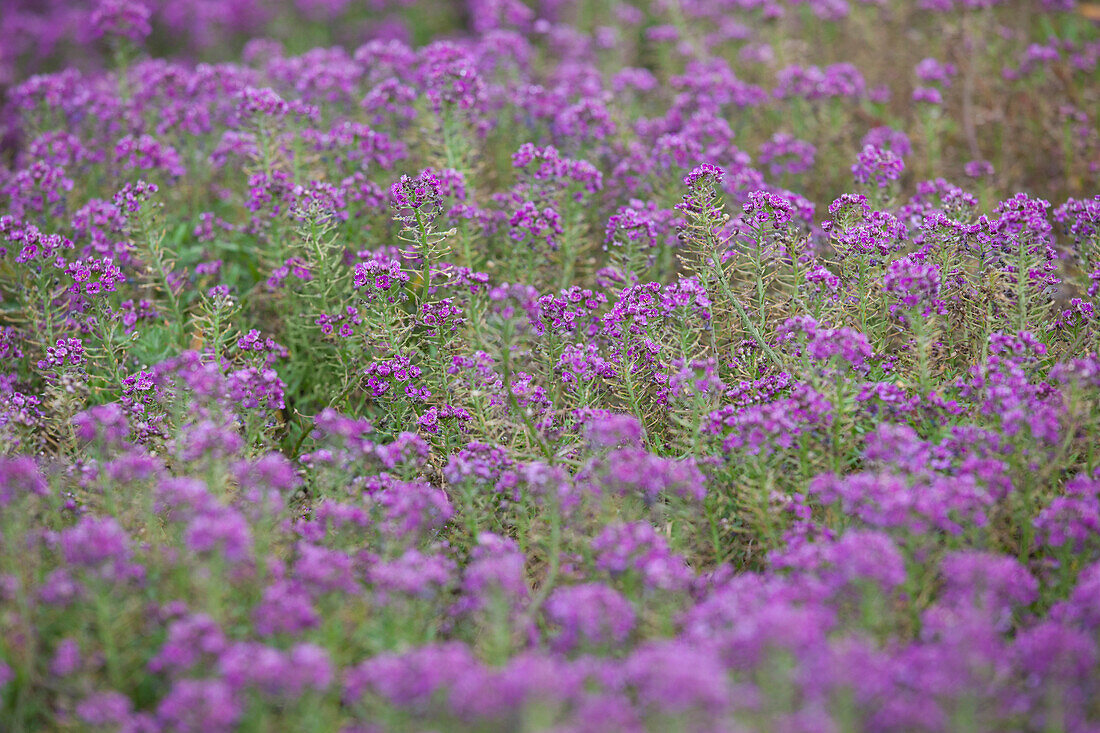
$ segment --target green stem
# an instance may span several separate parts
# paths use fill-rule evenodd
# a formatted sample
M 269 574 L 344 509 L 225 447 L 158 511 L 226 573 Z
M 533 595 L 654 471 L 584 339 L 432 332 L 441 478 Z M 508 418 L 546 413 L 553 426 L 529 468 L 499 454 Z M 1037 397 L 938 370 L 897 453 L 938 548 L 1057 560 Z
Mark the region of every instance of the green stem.
M 511 366 L 511 330 L 510 325 L 505 328 L 505 337 L 503 345 L 503 364 L 502 385 L 506 393 L 506 397 L 512 410 L 520 416 L 532 441 L 537 444 L 549 463 L 553 463 L 554 459 L 553 451 L 534 425 L 528 412 L 520 406 L 512 388 L 511 377 L 512 373 Z
M 554 506 L 550 514 L 550 542 L 548 562 L 549 570 L 543 583 L 527 609 L 526 616 L 529 621 L 533 620 L 555 586 L 560 568 L 560 555 L 562 534 L 561 525 L 561 516 L 560 507 Z
M 743 324 L 777 368 L 782 368 L 782 362 L 779 356 L 766 342 L 762 334 L 755 324 L 749 317 L 743 306 L 733 293 L 728 283 L 723 267 L 719 264 L 715 266 L 719 273 L 718 281 L 723 292 L 732 304 Z

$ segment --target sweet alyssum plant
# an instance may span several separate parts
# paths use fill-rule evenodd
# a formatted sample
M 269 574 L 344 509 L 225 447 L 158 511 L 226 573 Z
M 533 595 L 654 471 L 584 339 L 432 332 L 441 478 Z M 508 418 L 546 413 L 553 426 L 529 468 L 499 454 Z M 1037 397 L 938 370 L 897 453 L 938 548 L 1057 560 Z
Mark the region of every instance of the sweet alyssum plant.
M 0 727 L 16 731 L 445 730 L 1093 730 L 1100 722 L 1100 546 L 1098 254 L 1096 29 L 1067 3 L 532 3 L 248 3 L 104 1 L 89 4 L 14 3 L 0 18 L 11 44 L 0 55 L 0 622 Z

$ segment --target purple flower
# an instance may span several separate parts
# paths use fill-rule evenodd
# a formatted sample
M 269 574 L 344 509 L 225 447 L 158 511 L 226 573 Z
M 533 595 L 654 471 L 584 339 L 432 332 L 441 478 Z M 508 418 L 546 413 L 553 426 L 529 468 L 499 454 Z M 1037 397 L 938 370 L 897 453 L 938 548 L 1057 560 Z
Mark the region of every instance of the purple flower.
M 861 145 L 865 146 L 870 145 L 877 148 L 888 150 L 901 157 L 909 155 L 912 151 L 911 144 L 907 135 L 903 132 L 887 126 L 879 126 L 871 129 L 862 139 Z
M 34 459 L 29 456 L 19 456 L 11 458 L 0 457 L 0 508 L 6 507 L 23 496 L 48 496 L 49 488 L 47 481 L 40 472 Z
M 180 177 L 187 173 L 177 150 L 171 146 L 158 140 L 150 135 L 145 134 L 140 136 L 130 135 L 120 138 L 114 147 L 113 160 L 116 164 L 121 164 L 123 169 L 143 172 L 161 170 L 173 177 Z M 150 193 L 155 192 L 156 188 L 151 188 Z
M 199 665 L 210 666 L 228 645 L 226 637 L 219 625 L 210 617 L 204 614 L 193 614 L 172 621 L 168 627 L 166 638 L 158 653 L 149 662 L 149 668 L 151 672 L 165 673 L 173 677 L 182 676 L 192 671 Z
M 589 445 L 596 449 L 605 448 L 641 447 L 643 431 L 641 424 L 634 415 L 624 414 L 613 414 L 603 417 L 599 417 L 587 422 L 585 433 Z
M 769 557 L 772 567 L 789 569 L 797 573 L 805 573 L 816 577 L 832 592 L 866 583 L 873 584 L 878 592 L 890 592 L 901 586 L 907 578 L 904 558 L 896 545 L 886 533 L 868 530 L 849 530 L 834 541 L 799 544 L 795 543 Z
M 415 549 L 408 549 L 400 556 L 392 560 L 378 562 L 372 565 L 368 572 L 368 579 L 382 601 L 388 600 L 391 594 L 401 594 L 411 597 L 425 599 L 435 598 L 452 583 L 456 564 L 448 558 L 438 555 L 426 555 Z
M 938 106 L 943 104 L 943 96 L 939 89 L 932 87 L 918 87 L 913 90 L 912 98 L 914 102 Z
M 69 564 L 87 569 L 108 580 L 125 580 L 141 570 L 140 566 L 131 565 L 132 550 L 130 538 L 113 517 L 100 518 L 85 515 L 73 526 L 63 531 L 60 536 L 60 547 L 64 558 Z
M 473 441 L 464 448 L 452 454 L 443 472 L 444 477 L 448 483 L 457 486 L 464 483 L 487 488 L 498 494 L 511 497 L 518 501 L 519 497 L 513 495 L 519 480 L 515 468 L 515 461 L 510 458 L 506 450 L 500 447 Z
M 181 679 L 176 681 L 157 707 L 157 719 L 165 728 L 184 733 L 228 733 L 236 728 L 243 713 L 242 703 L 227 683 L 217 679 Z
M 941 83 L 949 87 L 951 78 L 956 75 L 957 69 L 953 64 L 947 63 L 942 63 L 933 58 L 929 57 L 924 59 L 918 63 L 914 69 L 917 78 L 926 83 Z
M 555 189 L 574 189 L 572 199 L 581 202 L 587 194 L 599 193 L 603 186 L 601 173 L 588 161 L 561 157 L 554 146 L 538 147 L 531 143 L 524 143 L 512 157 L 512 166 L 520 170 L 530 179 L 530 183 L 526 188 L 531 192 L 539 192 L 544 197 L 555 192 Z
M 294 701 L 309 690 L 322 692 L 333 682 L 334 672 L 328 652 L 315 644 L 303 643 L 284 651 L 260 643 L 250 642 L 234 643 L 223 651 L 218 662 L 219 673 L 236 694 L 251 687 L 274 701 Z
M 1071 235 L 1078 246 L 1100 235 L 1100 194 L 1091 199 L 1069 199 L 1054 211 L 1054 218 L 1065 230 L 1067 234 Z
M 707 415 L 702 428 L 703 433 L 723 435 L 723 450 L 731 455 L 766 456 L 781 450 L 787 450 L 796 445 L 800 436 L 830 425 L 834 418 L 834 406 L 821 394 L 807 384 L 798 384 L 789 396 L 781 396 L 774 400 L 740 406 L 729 405 Z
M 479 73 L 472 57 L 456 44 L 446 41 L 438 41 L 423 48 L 420 53 L 421 66 L 420 74 L 428 99 L 436 113 L 440 114 L 452 109 L 466 111 L 474 110 L 482 103 L 486 94 L 485 84 Z
M 944 585 L 939 603 L 947 606 L 975 608 L 988 617 L 995 628 L 1006 629 L 1010 624 L 1013 611 L 1034 601 L 1037 596 L 1039 587 L 1034 577 L 1018 562 L 1012 557 L 977 551 L 961 551 L 948 554 L 940 564 Z
M 692 191 L 701 190 L 707 187 L 716 187 L 721 184 L 723 177 L 723 173 L 721 169 L 714 165 L 708 163 L 704 163 L 693 169 L 683 180 L 684 184 Z
M 966 527 L 986 524 L 988 511 L 995 501 L 998 494 L 972 474 L 946 477 L 938 475 L 933 477 L 903 476 L 890 473 L 862 472 L 839 477 L 829 474 L 818 475 L 810 484 L 810 494 L 825 504 L 838 504 L 841 510 L 872 527 L 905 531 L 916 539 L 931 531 L 938 530 L 957 536 Z
M 736 697 L 725 669 L 714 653 L 705 647 L 678 640 L 650 641 L 634 650 L 623 663 L 621 669 L 612 672 L 634 695 L 643 709 L 670 715 L 691 713 L 717 715 L 729 709 Z
M 320 618 L 312 603 L 309 595 L 300 584 L 287 581 L 277 581 L 264 589 L 262 599 L 253 610 L 252 616 L 256 632 L 264 637 L 279 634 L 295 635 L 320 624 Z
M 787 133 L 774 133 L 770 139 L 761 145 L 759 160 L 762 165 L 768 165 L 771 175 L 777 177 L 787 174 L 794 175 L 801 174 L 812 169 L 815 161 L 816 147 L 807 141 L 797 139 Z
M 994 167 L 989 161 L 983 160 L 973 160 L 968 162 L 964 166 L 964 172 L 968 177 L 976 179 L 987 178 L 992 177 L 994 173 Z
M 608 219 L 605 229 L 604 247 L 615 246 L 632 246 L 643 251 L 657 246 L 660 235 L 668 231 L 672 212 L 658 209 L 656 203 L 633 200 L 630 206 L 622 206 Z
M 430 224 L 443 208 L 441 184 L 432 169 L 426 169 L 414 178 L 404 175 L 391 186 L 390 194 L 396 217 L 410 227 L 418 228 Z
M 49 667 L 50 674 L 59 677 L 66 677 L 77 671 L 81 663 L 81 653 L 79 643 L 72 636 L 63 639 L 58 643 Z
M 315 597 L 328 593 L 346 594 L 353 597 L 361 589 L 356 577 L 354 559 L 346 553 L 306 542 L 299 542 L 296 548 L 298 556 L 294 563 L 292 577 L 303 585 Z
M 808 316 L 789 318 L 779 329 L 778 336 L 800 332 L 806 335 L 805 355 L 814 360 L 827 362 L 835 358 L 857 368 L 863 366 L 866 361 L 872 357 L 873 351 L 866 337 L 861 333 L 849 327 L 825 328 Z
M 120 730 L 126 729 L 125 725 L 130 719 L 133 708 L 131 700 L 120 692 L 110 691 L 92 693 L 76 705 L 76 713 L 80 720 L 91 727 L 113 727 Z
M 392 260 L 387 263 L 372 261 L 355 265 L 354 286 L 357 290 L 365 289 L 365 298 L 370 301 L 391 290 L 395 285 L 399 287 L 410 279 L 409 275 L 402 271 L 400 262 Z M 389 302 L 395 302 L 395 295 L 385 295 Z
M 648 522 L 635 522 L 610 525 L 591 541 L 591 546 L 595 555 L 597 568 L 609 572 L 614 578 L 629 572 L 637 574 L 648 588 L 667 590 L 684 590 L 690 581 L 692 573 L 681 558 L 670 551 L 666 541 Z
M 534 240 L 543 240 L 549 249 L 554 250 L 558 248 L 558 237 L 564 233 L 560 214 L 554 207 L 549 205 L 541 207 L 533 201 L 523 201 L 510 217 L 508 223 L 511 228 L 511 238 L 517 241 Z
M 1100 544 L 1100 480 L 1081 474 L 1067 483 L 1064 495 L 1055 497 L 1038 515 L 1033 522 L 1038 531 L 1039 540 L 1051 547 L 1065 547 L 1078 555 L 1084 551 L 1087 543 Z
M 639 495 L 650 505 L 662 496 L 674 496 L 701 502 L 706 496 L 705 478 L 696 466 L 694 458 L 668 459 L 653 455 L 639 448 L 628 447 L 614 450 L 608 453 L 606 457 L 593 459 L 578 478 L 585 478 L 591 482 L 597 493 L 607 493 L 614 496 Z
M 439 690 L 446 689 L 481 666 L 466 645 L 456 642 L 416 648 L 402 653 L 389 652 L 376 655 L 348 671 L 344 685 L 344 699 L 351 704 L 357 701 L 369 690 L 399 708 L 414 709 L 423 708 Z
M 851 168 L 856 184 L 872 185 L 877 188 L 885 188 L 895 181 L 899 180 L 904 169 L 904 163 L 901 157 L 890 150 L 880 148 L 870 145 L 866 145 L 859 154 L 857 161 Z
M 142 0 L 100 0 L 91 15 L 90 22 L 96 36 L 114 36 L 123 37 L 135 42 L 140 42 L 151 33 L 150 19 L 151 11 Z
M 545 607 L 545 612 L 549 620 L 560 629 L 552 642 L 555 648 L 562 651 L 570 651 L 581 645 L 622 645 L 634 628 L 635 614 L 632 604 L 616 591 L 597 582 L 556 589 L 548 598 Z
M 79 260 L 66 264 L 64 270 L 74 282 L 68 287 L 68 292 L 74 295 L 80 295 L 94 297 L 104 293 L 117 291 L 117 284 L 124 279 L 120 269 L 114 264 L 111 258 L 97 259 L 93 258 L 85 261 Z
M 1050 617 L 1079 627 L 1095 634 L 1100 628 L 1100 562 L 1094 562 L 1083 569 L 1078 576 L 1076 585 L 1067 599 L 1056 604 L 1051 611 Z
M 498 596 L 513 607 L 526 600 L 529 594 L 525 569 L 525 558 L 513 540 L 486 532 L 479 535 L 477 544 L 471 554 L 471 561 L 465 570 L 462 582 L 462 590 L 465 597 L 465 606 L 474 609 L 481 609 L 490 603 L 492 598 Z
M 782 196 L 766 191 L 755 191 L 748 194 L 748 201 L 743 206 L 745 223 L 754 230 L 784 231 L 793 218 L 794 208 L 790 202 Z
M 939 301 L 941 286 L 941 274 L 938 266 L 913 256 L 907 256 L 890 262 L 883 280 L 883 290 L 897 298 L 897 303 L 891 306 L 891 311 L 919 312 L 926 316 L 941 309 L 943 304 Z

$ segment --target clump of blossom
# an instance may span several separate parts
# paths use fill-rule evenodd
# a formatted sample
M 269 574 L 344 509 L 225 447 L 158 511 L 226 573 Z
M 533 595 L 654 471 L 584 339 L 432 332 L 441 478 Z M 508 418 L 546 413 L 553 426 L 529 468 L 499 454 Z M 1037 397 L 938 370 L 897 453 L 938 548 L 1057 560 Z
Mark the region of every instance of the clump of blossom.
M 997 497 L 997 493 L 971 474 L 947 477 L 938 475 L 920 480 L 891 473 L 863 472 L 840 477 L 824 474 L 811 481 L 810 494 L 825 504 L 837 504 L 841 510 L 872 527 L 907 532 L 916 537 L 931 531 L 941 531 L 958 536 L 966 526 L 984 526 L 988 521 L 988 514 Z
M 805 278 L 813 303 L 835 302 L 840 298 L 842 287 L 842 282 L 840 278 L 826 267 L 822 265 L 817 265 L 806 273 Z
M 79 296 L 95 297 L 99 295 L 116 291 L 118 283 L 124 279 L 122 272 L 113 262 L 110 258 L 99 259 L 93 258 L 88 260 L 78 260 L 67 264 L 64 268 L 65 273 L 71 278 L 72 283 L 68 288 L 69 293 Z
M 643 434 L 642 424 L 634 416 L 626 414 L 609 414 L 600 416 L 588 421 L 585 426 L 585 436 L 590 446 L 597 449 L 610 448 L 641 447 Z
M 816 148 L 813 144 L 796 138 L 786 133 L 775 133 L 769 140 L 762 144 L 759 159 L 760 163 L 768 166 L 772 176 L 778 177 L 785 174 L 794 175 L 801 174 L 813 168 L 815 160 Z
M 705 163 L 693 169 L 683 180 L 688 192 L 684 195 L 682 203 L 678 204 L 675 209 L 702 216 L 716 216 L 718 211 L 717 195 L 716 191 L 723 181 L 723 171 L 713 164 Z
M 114 150 L 114 162 L 129 170 L 150 171 L 161 170 L 173 177 L 182 177 L 187 172 L 181 160 L 179 152 L 172 146 L 160 141 L 148 134 L 138 136 L 130 135 L 119 139 Z
M 524 143 L 512 157 L 512 167 L 521 171 L 530 182 L 528 187 L 541 190 L 544 195 L 554 192 L 553 189 L 569 189 L 573 191 L 572 199 L 577 202 L 583 201 L 588 195 L 598 193 L 603 188 L 603 177 L 599 170 L 586 160 L 575 160 L 561 156 L 557 149 L 552 146 L 538 147 L 531 143 Z
M 546 601 L 546 614 L 549 620 L 559 628 L 553 642 L 554 647 L 562 651 L 570 651 L 580 646 L 618 645 L 624 643 L 635 626 L 635 611 L 629 601 L 614 589 L 598 583 L 589 583 L 556 589 Z
M 151 33 L 151 10 L 142 0 L 100 0 L 90 16 L 90 23 L 97 36 L 120 37 L 135 42 L 140 42 Z
M 442 333 L 454 333 L 461 324 L 466 320 L 462 318 L 463 309 L 456 305 L 453 299 L 447 298 L 441 300 L 422 304 L 420 311 L 420 323 L 427 328 L 426 333 L 430 336 L 436 336 Z
M 524 570 L 524 557 L 514 540 L 487 532 L 480 535 L 472 552 L 471 562 L 467 567 L 462 580 L 463 608 L 467 610 L 482 610 L 496 599 L 501 599 L 511 607 L 519 606 L 528 598 L 529 593 Z
M 421 65 L 419 73 L 429 101 L 437 114 L 453 109 L 465 111 L 476 109 L 482 102 L 486 94 L 486 86 L 472 57 L 458 45 L 445 41 L 440 41 L 425 47 L 420 53 Z
M 899 180 L 905 168 L 903 159 L 891 150 L 879 148 L 871 145 L 866 145 L 862 150 L 851 170 L 856 183 L 882 189 Z
M 895 314 L 899 311 L 911 313 L 919 312 L 926 317 L 941 310 L 943 305 L 939 298 L 942 284 L 939 266 L 924 261 L 914 256 L 908 256 L 892 261 L 888 266 L 882 284 L 884 291 L 894 296 L 898 301 L 891 306 L 891 312 Z
M 290 112 L 290 105 L 274 90 L 268 87 L 258 88 L 249 86 L 241 90 L 238 95 L 238 104 L 237 111 L 243 118 L 247 119 L 259 116 L 280 120 Z
M 85 442 L 99 441 L 106 445 L 120 445 L 129 434 L 128 422 L 121 406 L 116 403 L 95 406 L 73 416 L 73 424 L 78 437 Z
M 912 152 L 911 142 L 905 132 L 888 126 L 879 126 L 868 131 L 861 141 L 861 146 L 869 146 L 889 150 L 896 155 L 904 158 Z
M 907 578 L 904 558 L 896 543 L 885 533 L 871 530 L 849 530 L 835 540 L 803 544 L 793 543 L 786 551 L 773 554 L 768 558 L 773 567 L 787 569 L 796 574 L 804 573 L 816 577 L 832 594 L 856 589 L 865 584 L 874 586 L 877 592 L 891 592 L 903 585 Z
M 537 323 L 532 324 L 539 334 L 554 334 L 569 332 L 593 333 L 598 321 L 597 313 L 607 302 L 607 297 L 601 293 L 595 292 L 589 289 L 574 286 L 561 291 L 557 295 L 549 294 L 539 297 L 537 301 L 538 316 Z
M 448 558 L 439 555 L 423 553 L 411 548 L 393 560 L 381 560 L 372 565 L 368 572 L 368 580 L 380 601 L 385 604 L 402 596 L 423 599 L 433 599 L 454 582 L 455 563 Z
M 78 366 L 84 361 L 85 350 L 81 339 L 69 338 L 71 339 L 58 339 L 55 345 L 47 348 L 46 353 L 46 358 L 37 362 L 38 369 L 59 369 L 65 366 Z
M 636 494 L 642 496 L 647 503 L 651 503 L 661 496 L 676 496 L 683 499 L 702 501 L 706 494 L 705 478 L 692 459 L 679 460 L 665 459 L 635 448 L 624 448 L 610 452 L 606 458 L 594 461 L 587 472 L 600 492 L 621 496 Z
M 804 436 L 810 436 L 831 424 L 835 418 L 835 407 L 824 395 L 806 384 L 800 384 L 788 394 L 777 395 L 775 399 L 747 405 L 728 405 L 708 414 L 701 429 L 703 433 L 721 436 L 723 451 L 731 456 L 768 456 L 780 451 L 789 450 L 800 442 Z
M 948 63 L 942 63 L 935 58 L 927 57 L 919 62 L 914 69 L 914 73 L 921 81 L 929 84 L 936 83 L 942 84 L 945 86 L 950 86 L 951 80 L 957 73 L 957 69 L 954 64 Z
M 671 552 L 665 539 L 647 521 L 610 525 L 592 540 L 591 547 L 595 554 L 596 568 L 607 572 L 614 578 L 634 572 L 648 589 L 677 590 L 685 588 L 690 581 L 692 575 L 682 558 Z
M 620 207 L 617 212 L 609 218 L 605 228 L 604 249 L 610 246 L 631 247 L 644 251 L 657 246 L 659 236 L 668 228 L 667 219 L 654 203 L 634 200 L 629 206 Z
M 787 334 L 804 334 L 806 338 L 804 354 L 813 360 L 827 362 L 836 358 L 855 368 L 862 367 L 873 354 L 873 350 L 865 335 L 849 327 L 828 328 L 808 316 L 789 318 L 780 328 L 778 333 L 780 337 Z
M 271 366 L 276 362 L 289 356 L 287 349 L 270 337 L 264 337 L 257 329 L 250 329 L 247 333 L 241 336 L 236 342 L 236 346 L 239 351 L 252 359 L 257 359 L 261 361 L 267 366 Z
M 355 265 L 354 282 L 355 289 L 362 292 L 363 296 L 369 301 L 384 299 L 388 302 L 395 303 L 400 296 L 400 287 L 410 279 L 410 275 L 402 270 L 400 262 L 394 259 L 386 263 L 373 260 Z
M 320 327 L 322 333 L 326 335 L 333 335 L 334 333 L 342 338 L 349 338 L 355 335 L 355 327 L 362 324 L 362 319 L 357 308 L 348 305 L 343 313 L 331 314 L 322 313 L 314 321 L 316 325 Z
M 506 450 L 498 446 L 472 441 L 465 447 L 452 455 L 443 471 L 443 475 L 449 483 L 456 485 L 468 483 L 491 489 L 495 493 L 519 500 L 513 493 L 519 483 L 519 476 L 516 470 L 516 463 L 508 454 Z
M 15 256 L 15 262 L 21 264 L 33 263 L 37 265 L 53 264 L 55 266 L 63 262 L 61 250 L 71 249 L 75 246 L 71 240 L 56 234 L 45 234 L 33 225 L 22 225 L 10 216 L 0 217 L 0 231 L 7 245 L 18 252 Z M 0 256 L 7 256 L 8 247 L 0 247 Z
M 489 289 L 490 312 L 499 322 L 509 323 L 513 326 L 519 326 L 522 331 L 538 322 L 538 292 L 534 287 L 520 283 L 510 284 L 506 282 Z
M 442 210 L 443 206 L 441 183 L 431 169 L 426 169 L 415 177 L 404 175 L 390 187 L 390 194 L 395 216 L 407 226 L 411 228 L 421 228 L 431 223 Z
M 827 66 L 823 69 L 817 66 L 804 67 L 796 65 L 779 70 L 776 74 L 777 80 L 774 96 L 779 99 L 798 98 L 814 101 L 839 97 L 860 97 L 866 93 L 866 83 L 862 75 L 856 67 L 849 63 L 838 63 Z
M 375 361 L 362 370 L 364 385 L 374 399 L 384 398 L 394 386 L 403 387 L 403 394 L 415 400 L 426 399 L 432 393 L 423 387 L 419 387 L 415 384 L 422 374 L 421 368 L 412 362 L 409 357 L 399 355 L 388 359 Z
M 964 174 L 971 178 L 976 179 L 990 178 L 994 175 L 994 169 L 993 164 L 986 160 L 973 160 L 967 162 L 964 166 Z
M 1063 547 L 1075 553 L 1083 553 L 1089 544 L 1096 545 L 1100 535 L 1100 481 L 1093 477 L 1082 475 L 1067 482 L 1065 495 L 1056 497 L 1037 515 L 1034 521 L 1041 542 L 1056 548 Z
M 672 397 L 679 399 L 686 399 L 692 396 L 708 395 L 713 397 L 725 393 L 726 386 L 719 375 L 717 360 L 710 356 L 709 358 L 692 360 L 677 359 L 672 362 L 668 378 L 668 394 Z
M 511 238 L 518 242 L 527 241 L 533 242 L 543 241 L 550 250 L 557 250 L 559 243 L 559 239 L 564 233 L 560 212 L 551 205 L 541 206 L 532 201 L 523 201 L 508 220 Z
M 559 374 L 563 383 L 575 387 L 601 379 L 614 379 L 618 373 L 616 365 L 601 354 L 595 343 L 567 344 L 563 349 L 555 366 L 555 372 Z

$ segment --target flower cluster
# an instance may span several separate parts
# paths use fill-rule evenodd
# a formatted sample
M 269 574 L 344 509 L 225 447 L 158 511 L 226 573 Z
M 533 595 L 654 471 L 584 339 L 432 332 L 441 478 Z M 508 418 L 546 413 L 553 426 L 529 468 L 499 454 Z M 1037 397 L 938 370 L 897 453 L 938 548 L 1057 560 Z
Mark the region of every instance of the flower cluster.
M 432 170 L 426 169 L 414 178 L 404 175 L 391 187 L 390 194 L 397 217 L 409 227 L 423 227 L 432 222 L 442 209 L 442 201 L 441 184 Z
M 136 42 L 140 42 L 151 33 L 150 19 L 151 15 L 150 8 L 140 0 L 101 0 L 90 15 L 90 24 L 98 36 L 123 37 Z
M 420 324 L 426 327 L 428 335 L 435 336 L 441 333 L 454 333 L 464 321 L 462 317 L 463 311 L 453 300 L 448 298 L 435 302 L 424 303 L 421 307 Z
M 942 306 L 939 300 L 942 285 L 940 270 L 935 264 L 925 262 L 913 256 L 892 260 L 882 281 L 883 290 L 897 298 L 897 302 L 891 306 L 892 312 L 899 310 L 906 312 L 919 311 L 926 315 L 939 310 Z
M 878 188 L 884 188 L 899 180 L 905 167 L 903 159 L 897 154 L 890 150 L 868 145 L 863 148 L 851 170 L 856 184 L 868 185 Z
M 426 388 L 416 387 L 416 382 L 422 375 L 422 370 L 406 356 L 396 356 L 390 359 L 381 360 L 370 364 L 362 372 L 365 387 L 373 398 L 380 398 L 386 395 L 394 385 L 403 387 L 404 394 L 413 399 L 424 399 L 431 395 Z
M 46 358 L 37 363 L 38 369 L 49 370 L 62 368 L 66 366 L 78 366 L 83 362 L 85 349 L 81 340 L 74 338 L 68 339 L 58 339 L 55 345 L 47 348 L 46 353 Z
M 383 298 L 392 303 L 397 301 L 400 297 L 399 290 L 402 285 L 410 280 L 410 276 L 402 270 L 400 262 L 396 260 L 385 262 L 373 261 L 357 264 L 354 271 L 354 288 L 363 292 L 364 296 L 368 301 Z

